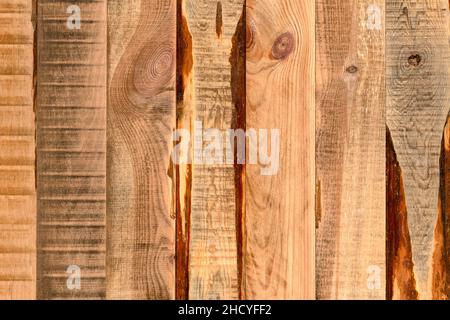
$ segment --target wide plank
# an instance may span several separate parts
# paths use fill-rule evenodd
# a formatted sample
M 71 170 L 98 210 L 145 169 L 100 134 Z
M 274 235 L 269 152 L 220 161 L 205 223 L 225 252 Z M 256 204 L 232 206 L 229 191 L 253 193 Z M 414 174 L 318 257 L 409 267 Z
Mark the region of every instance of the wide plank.
M 106 0 L 73 2 L 68 0 L 40 0 L 37 7 L 38 11 L 37 49 L 39 53 L 37 64 L 37 159 L 38 219 L 38 299 L 102 299 L 106 297 L 105 253 L 106 249 L 106 79 L 106 54 L 107 50 L 106 15 Z
M 448 2 L 439 0 L 420 1 L 387 0 L 386 5 L 386 83 L 387 91 L 386 120 L 392 139 L 394 151 L 401 171 L 406 205 L 407 219 L 406 227 L 410 236 L 410 246 L 412 261 L 412 276 L 415 282 L 414 288 L 419 299 L 433 299 L 433 276 L 436 263 L 433 258 L 436 240 L 435 233 L 439 212 L 440 160 L 442 139 L 450 104 L 450 52 L 448 30 Z M 394 289 L 401 290 L 397 285 Z
M 172 209 L 171 187 L 172 183 L 169 173 L 171 166 L 172 132 L 175 127 L 176 10 L 176 0 L 133 1 L 109 0 L 108 5 L 108 118 L 108 148 L 107 163 L 108 179 L 107 224 L 108 236 L 107 259 L 107 299 L 173 299 L 175 295 L 175 218 Z
M 316 11 L 317 48 L 316 63 L 317 106 L 316 117 L 317 205 L 316 210 L 317 238 L 316 252 L 317 299 L 384 299 L 385 295 L 385 74 L 384 52 L 385 48 L 384 1 L 370 1 L 336 0 L 326 1 L 318 0 Z
M 243 221 L 243 261 L 242 290 L 245 299 L 315 299 L 314 177 L 315 173 L 314 157 L 315 153 L 314 128 L 315 100 L 315 68 L 314 64 L 315 48 L 315 1 L 284 0 L 247 0 L 246 9 L 246 118 L 245 123 L 247 135 L 255 129 L 257 139 L 248 138 L 248 157 L 252 157 L 252 152 L 258 140 L 258 162 L 248 159 L 245 169 L 245 211 Z
M 213 0 L 198 1 L 194 0 L 179 1 L 179 25 L 178 40 L 184 51 L 179 51 L 179 70 L 177 116 L 177 128 L 187 130 L 191 140 L 188 147 L 192 156 L 189 164 L 182 164 L 176 168 L 177 180 L 176 191 L 180 234 L 188 243 L 179 243 L 180 250 L 184 247 L 185 261 L 188 265 L 188 281 L 184 295 L 191 299 L 237 299 L 240 293 L 238 279 L 238 249 L 236 227 L 236 207 L 235 165 L 226 161 L 225 136 L 226 130 L 234 128 L 236 113 L 233 97 L 233 67 L 232 58 L 233 38 L 238 27 L 244 28 L 239 22 L 243 15 L 244 0 L 219 1 Z M 207 151 L 216 146 L 217 153 Z M 177 283 L 183 283 L 180 277 Z M 179 272 L 183 271 L 180 265 Z

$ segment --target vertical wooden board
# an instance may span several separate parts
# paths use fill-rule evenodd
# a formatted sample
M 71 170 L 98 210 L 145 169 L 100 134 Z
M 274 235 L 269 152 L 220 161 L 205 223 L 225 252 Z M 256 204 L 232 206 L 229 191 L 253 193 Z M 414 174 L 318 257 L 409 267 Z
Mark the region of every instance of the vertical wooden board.
M 36 209 L 34 151 L 35 140 L 34 133 L 33 82 L 34 59 L 33 55 L 34 33 L 32 17 L 34 12 L 33 0 L 5 0 L 0 2 L 0 56 L 2 60 L 0 68 L 0 299 L 36 299 Z
M 386 114 L 387 122 L 392 138 L 394 150 L 401 170 L 408 220 L 406 227 L 410 235 L 410 242 L 412 261 L 412 270 L 419 299 L 433 299 L 433 264 L 436 268 L 436 261 L 432 261 L 436 243 L 435 232 L 439 208 L 439 195 L 440 171 L 439 164 L 443 132 L 449 109 L 450 91 L 450 53 L 448 33 L 448 2 L 439 0 L 429 1 L 420 0 L 416 1 L 388 0 L 386 4 L 386 76 L 387 98 Z M 402 290 L 397 284 L 394 290 Z
M 171 209 L 170 154 L 172 147 L 172 131 L 175 126 L 176 6 L 175 0 L 134 1 L 110 0 L 108 4 L 108 41 L 109 45 L 108 58 L 108 145 L 107 168 L 108 211 L 107 286 L 107 298 L 112 299 L 173 299 L 175 294 L 175 222 Z
M 316 16 L 317 48 L 316 61 L 317 109 L 316 114 L 317 176 L 316 205 L 317 249 L 316 257 L 317 279 L 317 299 L 384 299 L 385 295 L 385 113 L 385 65 L 384 60 L 385 40 L 384 1 L 338 0 L 325 1 L 316 0 Z
M 237 112 L 233 98 L 233 61 L 232 57 L 233 47 L 233 39 L 243 15 L 244 0 L 221 1 L 213 0 L 200 1 L 186 0 L 180 3 L 182 31 L 186 47 L 181 57 L 184 64 L 181 68 L 183 83 L 178 105 L 178 128 L 188 130 L 191 136 L 192 166 L 179 166 L 177 174 L 180 180 L 177 186 L 177 195 L 181 202 L 178 208 L 178 216 L 190 222 L 188 258 L 188 294 L 190 299 L 235 299 L 239 297 L 238 269 L 238 249 L 236 229 L 236 201 L 235 168 L 233 164 L 225 164 L 225 131 L 234 127 Z M 215 159 L 206 159 L 207 149 L 217 142 L 207 138 L 202 139 L 201 135 L 207 133 L 209 129 L 219 130 L 221 140 L 218 145 L 223 154 Z
M 248 299 L 315 299 L 314 232 L 314 156 L 315 152 L 314 113 L 315 108 L 314 87 L 314 65 L 315 45 L 314 40 L 315 6 L 313 1 L 247 0 L 247 46 L 246 75 L 247 79 L 246 130 L 256 129 L 279 130 L 280 134 L 279 147 L 279 167 L 265 176 L 261 170 L 266 166 L 246 164 L 245 203 L 243 263 L 243 296 Z M 261 133 L 259 133 L 259 143 L 261 148 Z M 276 149 L 271 147 L 272 153 Z
M 444 131 L 442 142 L 440 164 L 440 210 L 437 224 L 435 232 L 435 244 L 433 276 L 433 299 L 439 299 L 446 300 L 450 299 L 450 113 L 447 117 L 447 122 Z M 447 35 L 450 48 L 450 9 L 447 12 L 448 31 Z
M 38 297 L 42 299 L 105 298 L 106 291 L 105 276 L 106 223 L 105 219 L 106 179 L 106 0 L 94 1 L 38 0 L 37 47 L 38 52 L 37 73 L 37 155 L 38 221 Z

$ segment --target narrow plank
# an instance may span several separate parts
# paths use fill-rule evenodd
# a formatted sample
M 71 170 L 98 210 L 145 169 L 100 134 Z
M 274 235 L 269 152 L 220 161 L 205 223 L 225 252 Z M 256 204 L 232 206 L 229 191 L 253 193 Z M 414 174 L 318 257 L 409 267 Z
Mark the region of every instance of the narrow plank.
M 179 236 L 185 237 L 188 229 L 186 262 L 189 270 L 187 287 L 189 299 L 238 299 L 240 294 L 238 275 L 238 251 L 236 223 L 236 201 L 235 168 L 233 164 L 226 164 L 224 160 L 225 153 L 225 143 L 223 139 L 225 130 L 233 128 L 237 112 L 233 98 L 233 63 L 231 59 L 233 44 L 233 38 L 239 28 L 243 29 L 244 25 L 239 23 L 243 16 L 244 0 L 223 1 L 209 0 L 204 1 L 186 0 L 179 5 L 184 30 L 183 39 L 188 42 L 188 47 L 184 55 L 182 74 L 184 87 L 177 94 L 183 96 L 177 107 L 178 128 L 187 130 L 191 136 L 190 150 L 193 163 L 189 166 L 179 166 L 177 174 L 179 179 L 176 192 L 180 203 L 177 216 L 185 223 L 177 226 L 184 229 Z M 217 142 L 218 153 L 215 159 L 207 158 L 206 148 L 213 145 L 213 141 L 199 137 L 194 137 L 195 133 L 202 134 L 210 129 L 214 129 L 221 140 Z
M 106 0 L 76 3 L 80 10 L 80 28 L 68 29 L 67 22 L 71 14 L 67 12 L 69 6 L 75 4 L 70 0 L 39 0 L 38 5 L 38 46 L 39 58 L 37 68 L 37 125 L 38 249 L 38 297 L 42 299 L 77 299 L 90 298 L 101 299 L 106 297 L 106 269 L 105 265 L 106 237 L 106 73 L 106 38 Z M 81 277 L 80 287 L 69 285 L 71 272 L 78 267 Z M 95 30 L 91 24 L 95 19 Z
M 264 173 L 263 169 L 270 169 L 261 156 L 262 135 L 259 130 L 259 165 L 246 164 L 245 173 L 245 203 L 243 265 L 243 296 L 248 299 L 315 299 L 314 232 L 314 164 L 315 144 L 314 121 L 315 105 L 314 90 L 315 20 L 314 16 L 315 4 L 311 1 L 247 0 L 247 30 L 246 34 L 247 44 L 246 74 L 247 80 L 246 130 L 268 129 L 271 143 L 272 165 L 279 159 L 279 166 L 273 166 L 274 171 Z M 272 131 L 279 129 L 279 155 L 277 155 Z
M 433 299 L 450 300 L 450 200 L 450 114 L 448 114 L 442 141 L 440 160 L 440 185 L 438 218 L 435 233 L 435 242 L 433 260 L 434 260 L 432 285 L 433 291 Z M 447 36 L 450 45 L 450 10 L 447 10 L 448 27 Z
M 385 49 L 385 12 L 384 1 L 327 1 L 317 0 L 317 21 L 316 90 L 317 106 L 316 119 L 317 203 L 316 214 L 317 234 L 316 239 L 317 299 L 385 299 L 385 115 L 385 65 L 383 57 Z
M 189 255 L 190 233 L 191 198 L 192 182 L 192 164 L 187 161 L 180 161 L 173 164 L 172 181 L 172 195 L 176 219 L 176 294 L 175 298 L 178 300 L 187 300 L 189 297 Z M 176 122 L 177 130 L 181 130 L 189 128 L 189 133 L 193 122 L 192 101 L 192 73 L 193 63 L 192 36 L 185 15 L 184 0 L 177 0 L 177 47 L 176 88 Z M 192 152 L 192 145 L 188 145 L 189 152 Z M 185 138 L 181 137 L 180 141 L 184 141 Z
M 35 141 L 34 137 L 35 129 L 33 105 L 33 72 L 34 64 L 33 47 L 34 31 L 32 17 L 34 9 L 33 0 L 5 0 L 0 3 L 0 55 L 2 62 L 0 69 L 0 299 L 36 299 L 36 204 L 34 154 Z
M 171 208 L 171 183 L 168 173 L 170 166 L 170 154 L 172 146 L 172 132 L 175 126 L 176 4 L 175 0 L 137 1 L 110 0 L 108 4 L 108 41 L 109 45 L 108 60 L 109 77 L 108 82 L 108 154 L 107 158 L 108 176 L 108 205 L 107 295 L 108 299 L 174 299 L 175 293 L 175 223 Z
M 449 109 L 450 91 L 450 51 L 448 33 L 448 2 L 439 0 L 425 1 L 415 1 L 389 0 L 386 4 L 386 75 L 387 99 L 386 114 L 387 122 L 392 138 L 394 148 L 402 174 L 408 220 L 407 227 L 410 235 L 414 278 L 419 299 L 433 299 L 433 254 L 435 243 L 435 232 L 438 214 L 440 174 L 439 165 L 443 132 Z

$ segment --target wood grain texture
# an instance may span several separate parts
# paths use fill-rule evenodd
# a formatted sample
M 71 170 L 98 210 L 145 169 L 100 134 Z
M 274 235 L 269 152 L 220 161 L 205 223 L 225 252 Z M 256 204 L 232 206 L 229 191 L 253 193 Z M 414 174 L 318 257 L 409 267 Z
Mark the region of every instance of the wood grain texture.
M 44 299 L 105 298 L 105 270 L 106 228 L 105 224 L 106 174 L 106 0 L 96 1 L 38 0 L 38 23 L 37 108 L 37 138 L 38 236 L 38 297 Z M 71 14 L 66 12 L 70 5 L 79 5 L 81 17 L 80 29 L 68 29 L 67 20 Z M 72 264 L 81 268 L 81 288 L 72 289 L 67 284 L 69 274 L 65 273 Z
M 404 186 L 401 168 L 397 159 L 389 129 L 387 127 L 386 132 L 386 217 L 387 224 L 386 229 L 386 300 L 417 300 L 418 294 L 416 287 L 416 282 L 414 278 L 411 245 L 411 239 L 408 227 L 408 214 L 406 206 Z
M 173 189 L 172 195 L 176 217 L 176 299 L 181 300 L 187 300 L 189 297 L 189 255 L 190 233 L 191 198 L 192 182 L 192 163 L 183 163 L 174 163 L 172 175 Z M 193 90 L 191 89 L 192 81 L 193 56 L 192 47 L 192 36 L 190 33 L 185 14 L 184 0 L 177 0 L 177 48 L 176 89 L 176 122 L 177 130 L 187 129 L 193 127 L 192 96 Z
M 441 148 L 440 167 L 440 185 L 438 218 L 435 233 L 435 244 L 433 260 L 433 299 L 437 299 L 446 300 L 450 299 L 450 113 L 447 117 L 447 122 L 444 131 Z M 450 10 L 447 11 L 448 25 L 448 39 L 450 48 Z
M 432 287 L 434 238 L 438 212 L 440 174 L 439 163 L 443 133 L 449 109 L 450 95 L 449 59 L 450 51 L 448 37 L 448 2 L 439 0 L 426 1 L 422 0 L 417 1 L 387 0 L 386 5 L 386 62 L 387 103 L 386 110 L 387 124 L 390 130 L 396 155 L 402 172 L 408 218 L 408 227 L 411 239 L 413 270 L 419 299 L 432 299 Z
M 326 1 L 318 0 L 316 11 L 317 52 L 316 59 L 317 110 L 316 114 L 317 168 L 317 252 L 316 257 L 317 279 L 317 298 L 322 299 L 384 299 L 385 295 L 385 92 L 385 66 L 383 57 L 385 48 L 384 28 L 384 1 L 336 0 Z
M 245 224 L 243 256 L 243 296 L 248 299 L 315 299 L 314 236 L 314 116 L 315 112 L 314 83 L 315 70 L 314 65 L 315 47 L 314 40 L 314 16 L 315 6 L 313 1 L 247 0 L 247 50 L 246 73 L 247 80 L 246 129 L 280 129 L 280 146 L 279 169 L 274 175 L 265 176 L 260 173 L 263 166 L 246 164 L 245 187 Z
M 179 173 L 184 182 L 178 194 L 181 199 L 186 199 L 186 191 L 189 195 L 187 201 L 183 201 L 183 215 L 188 214 L 190 219 L 189 254 L 189 299 L 235 299 L 239 297 L 237 255 L 236 220 L 236 204 L 235 167 L 231 164 L 227 165 L 206 163 L 202 166 L 198 161 L 191 166 L 190 181 L 186 180 L 186 168 L 181 167 Z M 192 67 L 186 69 L 184 94 L 183 103 L 178 105 L 178 127 L 188 129 L 193 137 L 195 121 L 201 122 L 204 131 L 213 128 L 223 131 L 233 128 L 235 113 L 232 94 L 232 66 L 230 59 L 233 44 L 232 40 L 243 12 L 244 0 L 217 1 L 213 0 L 198 1 L 194 0 L 185 0 L 182 4 L 183 16 L 185 20 L 186 30 L 192 42 Z M 207 140 L 191 146 L 191 152 L 202 157 L 202 149 L 210 144 Z M 190 205 L 187 212 L 185 205 Z
M 33 79 L 33 68 L 34 61 L 33 52 L 34 34 L 32 17 L 34 10 L 33 0 L 5 0 L 0 2 L 0 55 L 2 62 L 0 66 L 0 299 L 36 299 L 36 208 L 34 154 L 35 141 L 34 136 Z
M 436 300 L 450 300 L 450 212 L 450 126 L 449 117 L 447 117 L 447 122 L 444 131 L 442 142 L 440 162 L 440 181 L 439 204 L 437 223 L 435 231 L 434 251 L 433 258 L 432 298 Z
M 171 203 L 171 182 L 168 174 L 170 167 L 170 155 L 172 147 L 172 131 L 175 127 L 176 6 L 176 0 L 136 1 L 108 0 L 109 51 L 108 55 L 109 85 L 108 102 L 108 216 L 107 297 L 111 299 L 173 299 L 175 295 L 175 223 Z

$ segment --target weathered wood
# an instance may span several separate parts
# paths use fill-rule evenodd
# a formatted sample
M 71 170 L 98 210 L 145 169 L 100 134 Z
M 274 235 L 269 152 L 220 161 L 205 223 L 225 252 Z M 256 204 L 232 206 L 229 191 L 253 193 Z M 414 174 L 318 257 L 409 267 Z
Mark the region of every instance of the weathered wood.
M 55 1 L 38 0 L 38 22 L 37 107 L 37 159 L 38 217 L 38 297 L 45 299 L 92 298 L 105 298 L 105 245 L 106 154 L 106 0 L 73 2 L 68 0 Z M 79 6 L 81 18 L 78 30 L 75 19 L 77 11 L 72 5 Z M 77 267 L 81 273 L 80 288 L 76 284 Z
M 384 299 L 385 295 L 385 92 L 385 65 L 383 56 L 385 47 L 384 1 L 328 0 L 316 0 L 317 57 L 316 61 L 317 109 L 316 115 L 317 167 L 317 252 L 316 256 L 317 280 L 317 298 L 322 299 Z
M 440 161 L 440 187 L 438 209 L 438 215 L 435 233 L 433 260 L 432 299 L 446 300 L 450 299 L 450 115 L 448 115 L 447 120 L 442 139 Z M 448 29 L 447 36 L 450 45 L 450 10 L 446 10 L 447 14 Z
M 176 0 L 134 1 L 110 0 L 108 4 L 108 41 L 109 45 L 108 60 L 109 79 L 108 108 L 108 238 L 107 261 L 107 297 L 113 299 L 172 299 L 175 295 L 175 223 L 171 208 L 171 182 L 168 174 L 170 167 L 170 154 L 172 147 L 172 131 L 175 126 Z
M 391 136 L 388 127 L 386 130 L 386 219 L 387 223 L 386 230 L 386 299 L 389 300 L 417 300 L 418 296 L 416 288 L 416 282 L 414 278 L 411 247 L 411 240 L 408 227 L 408 221 L 402 173 L 395 152 Z
M 190 166 L 179 166 L 178 175 L 181 179 L 177 193 L 181 201 L 179 210 L 182 218 L 190 222 L 189 239 L 189 299 L 234 299 L 239 297 L 237 244 L 236 231 L 236 201 L 235 168 L 233 164 L 213 163 L 209 163 L 203 156 L 203 149 L 213 142 L 204 140 L 195 146 L 193 142 L 190 147 L 194 163 Z M 189 130 L 193 139 L 195 126 L 199 130 L 198 122 L 203 127 L 203 131 L 214 128 L 222 131 L 233 128 L 236 112 L 233 100 L 232 75 L 234 67 L 230 61 L 235 33 L 243 13 L 244 0 L 223 1 L 211 0 L 200 1 L 192 0 L 184 0 L 180 7 L 183 13 L 184 27 L 182 37 L 191 44 L 183 55 L 185 67 L 182 71 L 184 87 L 179 98 L 178 109 L 178 127 Z
M 0 299 L 35 299 L 36 293 L 36 216 L 34 152 L 35 139 L 34 134 L 33 85 L 33 46 L 34 34 L 32 18 L 34 8 L 32 0 L 5 0 L 0 2 L 0 56 L 2 60 L 0 67 Z
M 252 129 L 280 129 L 279 170 L 264 176 L 261 171 L 265 166 L 247 164 L 245 175 L 245 217 L 243 259 L 243 296 L 249 299 L 315 299 L 314 240 L 314 117 L 315 111 L 314 86 L 314 47 L 314 14 L 315 6 L 313 1 L 247 0 L 247 27 L 246 38 L 247 46 L 246 75 L 247 79 L 246 126 L 247 133 Z
M 432 299 L 432 293 L 434 233 L 438 214 L 439 182 L 439 163 L 442 137 L 450 103 L 450 51 L 448 37 L 448 2 L 439 0 L 424 1 L 387 0 L 386 5 L 386 81 L 387 93 L 386 120 L 391 134 L 396 155 L 402 172 L 408 218 L 408 227 L 411 239 L 413 270 L 419 299 Z

